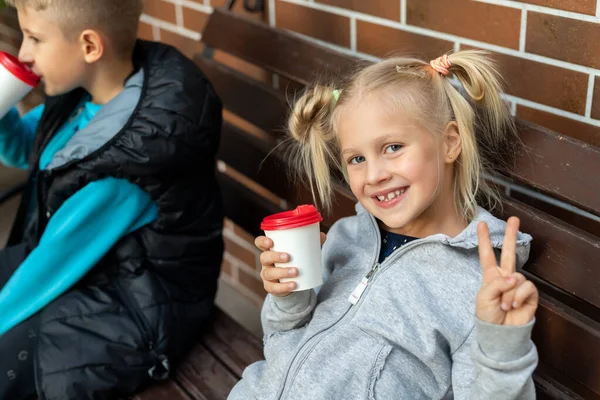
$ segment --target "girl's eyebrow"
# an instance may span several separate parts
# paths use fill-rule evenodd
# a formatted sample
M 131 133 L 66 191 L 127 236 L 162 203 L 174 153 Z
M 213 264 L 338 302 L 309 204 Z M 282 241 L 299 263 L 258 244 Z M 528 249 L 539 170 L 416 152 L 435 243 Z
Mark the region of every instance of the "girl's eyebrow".
M 396 132 L 392 132 L 381 136 L 376 139 L 375 142 L 377 144 L 384 143 L 387 141 L 393 140 L 397 140 L 405 138 L 408 136 L 408 132 L 397 131 Z M 342 150 L 342 155 L 344 155 L 348 153 L 357 153 L 357 150 L 353 148 L 349 148 Z

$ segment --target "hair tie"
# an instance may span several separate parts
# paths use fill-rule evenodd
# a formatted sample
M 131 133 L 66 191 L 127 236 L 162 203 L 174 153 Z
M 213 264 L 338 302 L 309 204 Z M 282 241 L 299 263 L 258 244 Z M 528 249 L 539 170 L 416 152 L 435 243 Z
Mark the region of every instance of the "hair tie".
M 333 90 L 334 103 L 335 101 L 337 104 L 337 100 L 338 101 L 342 91 L 337 89 Z
M 437 58 L 437 59 L 430 61 L 430 66 L 436 71 L 441 74 L 445 76 L 448 76 L 450 72 L 449 70 L 452 65 L 447 54 L 445 54 L 442 56 Z

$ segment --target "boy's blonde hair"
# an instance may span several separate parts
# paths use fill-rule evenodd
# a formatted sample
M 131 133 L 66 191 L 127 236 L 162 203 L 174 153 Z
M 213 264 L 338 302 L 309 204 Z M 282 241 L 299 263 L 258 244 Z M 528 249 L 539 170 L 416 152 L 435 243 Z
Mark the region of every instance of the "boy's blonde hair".
M 462 151 L 455 164 L 454 195 L 458 213 L 470 221 L 475 217 L 479 203 L 491 208 L 499 204 L 499 194 L 482 176 L 485 172 L 491 173 L 494 166 L 507 167 L 520 141 L 515 128 L 514 121 L 501 97 L 501 79 L 495 66 L 484 51 L 458 51 L 448 55 L 451 65 L 448 78 L 437 72 L 428 63 L 418 59 L 397 57 L 384 60 L 360 70 L 342 88 L 331 85 L 317 85 L 307 89 L 294 106 L 288 121 L 288 130 L 291 137 L 290 155 L 300 177 L 309 183 L 314 196 L 316 191 L 324 207 L 330 210 L 332 191 L 332 169 L 338 169 L 347 177 L 345 165 L 342 161 L 336 132 L 339 118 L 344 106 L 354 99 L 362 99 L 365 95 L 374 94 L 388 105 L 393 112 L 400 112 L 435 134 L 442 134 L 450 122 L 456 121 L 462 141 Z M 458 89 L 448 80 L 453 74 L 463 87 Z M 334 90 L 342 90 L 336 102 Z
M 20 9 L 29 7 L 37 11 L 50 11 L 67 37 L 79 34 L 84 29 L 96 29 L 105 35 L 109 41 L 111 46 L 119 55 L 127 56 L 132 52 L 137 36 L 139 20 L 143 10 L 143 0 L 5 0 L 7 5 Z

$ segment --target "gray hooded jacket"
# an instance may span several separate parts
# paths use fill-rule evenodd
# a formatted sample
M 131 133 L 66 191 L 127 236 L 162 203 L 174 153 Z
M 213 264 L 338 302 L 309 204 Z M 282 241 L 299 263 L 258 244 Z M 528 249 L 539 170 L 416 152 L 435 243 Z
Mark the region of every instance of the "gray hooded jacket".
M 323 260 L 328 278 L 318 294 L 313 291 L 297 292 L 283 298 L 268 296 L 262 311 L 262 321 L 265 332 L 265 361 L 254 363 L 245 370 L 243 378 L 229 395 L 230 400 L 266 399 L 346 400 L 437 399 L 535 399 L 535 393 L 531 375 L 537 364 L 537 351 L 530 338 L 533 321 L 526 326 L 512 327 L 488 324 L 474 318 L 475 299 L 482 280 L 477 245 L 477 223 L 487 221 L 494 248 L 501 248 L 506 224 L 480 208 L 477 218 L 460 234 L 454 238 L 439 234 L 414 241 L 396 250 L 380 266 L 377 262 L 381 239 L 375 218 L 358 204 L 358 215 L 340 220 L 332 228 L 323 249 Z M 518 234 L 517 267 L 522 268 L 528 256 L 530 235 Z M 366 275 L 370 276 L 367 286 L 353 306 L 349 298 Z

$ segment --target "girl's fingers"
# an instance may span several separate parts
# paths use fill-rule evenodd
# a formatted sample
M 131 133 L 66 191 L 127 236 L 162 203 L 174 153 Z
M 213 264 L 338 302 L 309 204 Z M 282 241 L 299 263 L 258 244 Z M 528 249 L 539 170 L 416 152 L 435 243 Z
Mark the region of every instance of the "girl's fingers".
M 537 306 L 539 299 L 539 294 L 537 289 L 534 284 L 530 281 L 525 281 L 516 288 L 514 297 L 513 302 L 513 308 L 518 308 L 527 303 L 533 305 Z
M 504 277 L 498 276 L 488 283 L 483 285 L 480 290 L 478 296 L 478 302 L 485 304 L 499 301 L 504 293 L 509 291 L 513 289 L 517 284 L 517 280 L 513 277 Z
M 288 268 L 268 267 L 263 267 L 261 274 L 261 278 L 266 281 L 274 281 L 278 282 L 281 279 L 296 277 L 298 274 L 297 268 L 293 267 Z
M 485 222 L 480 222 L 477 229 L 478 237 L 478 247 L 481 267 L 483 275 L 484 283 L 489 283 L 487 280 L 491 281 L 492 277 L 498 276 L 495 273 L 497 269 L 497 262 L 491 242 L 488 226 Z
M 273 241 L 269 238 L 265 236 L 260 236 L 255 239 L 254 243 L 256 247 L 263 251 L 268 251 L 274 246 Z
M 516 281 L 516 287 L 513 289 L 502 294 L 501 305 L 501 309 L 504 311 L 509 311 L 513 306 L 515 295 L 517 289 L 522 283 L 526 281 L 526 279 L 521 273 L 515 273 L 511 275 Z
M 520 221 L 517 217 L 511 217 L 507 222 L 501 255 L 500 267 L 504 276 L 509 276 L 516 271 L 516 244 Z
M 272 267 L 276 263 L 280 263 L 287 262 L 291 259 L 287 253 L 274 252 L 270 251 L 266 251 L 260 254 L 260 260 L 262 266 L 268 267 Z
M 296 287 L 296 283 L 294 282 L 282 283 L 278 283 L 274 282 L 264 281 L 264 287 L 267 292 L 274 295 L 279 296 L 284 296 L 290 294 Z

